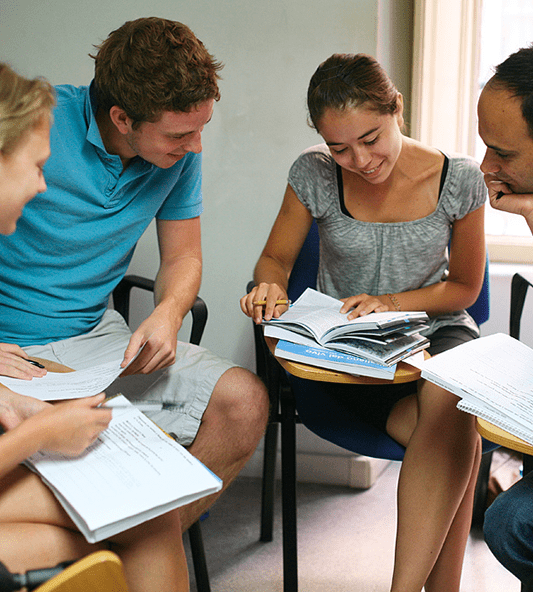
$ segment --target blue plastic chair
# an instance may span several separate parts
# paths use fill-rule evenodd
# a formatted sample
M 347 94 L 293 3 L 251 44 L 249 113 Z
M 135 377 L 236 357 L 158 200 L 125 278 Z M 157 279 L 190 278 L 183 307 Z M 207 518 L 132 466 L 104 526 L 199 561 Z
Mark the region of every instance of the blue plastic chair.
M 293 388 L 312 388 L 312 383 L 300 379 L 290 380 L 267 348 L 261 328 L 254 325 L 257 373 L 264 381 L 269 391 L 272 411 L 264 442 L 264 453 L 261 526 L 260 540 L 267 542 L 273 539 L 273 513 L 275 470 L 277 451 L 278 425 L 281 425 L 281 460 L 284 592 L 294 592 L 298 589 L 296 499 L 296 424 L 301 422 L 297 412 Z M 405 448 L 387 435 L 364 421 L 350 418 L 350 429 L 340 433 L 326 425 L 320 436 L 360 455 L 391 460 L 403 460 Z M 317 223 L 314 221 L 290 275 L 288 296 L 294 302 L 307 287 L 316 288 L 319 253 L 319 236 Z M 481 524 L 485 508 L 491 454 L 484 456 L 475 495 L 473 524 Z M 488 260 L 482 290 L 475 304 L 468 310 L 479 325 L 490 317 Z M 483 440 L 483 452 L 493 451 L 498 445 Z M 253 281 L 248 284 L 248 292 L 253 286 Z

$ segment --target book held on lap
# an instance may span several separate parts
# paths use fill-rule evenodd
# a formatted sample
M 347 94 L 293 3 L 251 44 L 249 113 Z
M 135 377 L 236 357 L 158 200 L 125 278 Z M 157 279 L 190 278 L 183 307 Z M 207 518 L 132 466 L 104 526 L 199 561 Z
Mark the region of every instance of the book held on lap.
M 220 490 L 223 482 L 199 461 L 129 402 L 124 396 L 120 395 L 108 401 L 107 406 L 113 407 L 113 417 L 109 426 L 85 452 L 74 458 L 52 453 L 38 452 L 25 461 L 29 468 L 37 473 L 50 488 L 75 524 L 90 543 L 98 542 L 183 505 Z
M 427 360 L 421 365 L 422 377 L 446 389 L 460 397 L 457 407 L 467 412 L 482 418 L 533 445 L 533 350 L 525 344 L 503 333 L 497 333 L 468 342 L 441 353 Z
M 347 320 L 348 313 L 344 314 L 339 312 L 342 305 L 341 301 L 308 288 L 289 309 L 279 318 L 264 322 L 264 335 L 304 345 L 310 345 L 309 338 L 322 347 L 367 359 L 381 365 L 391 365 L 427 347 L 430 341 L 418 332 L 425 328 L 428 318 L 426 312 L 416 311 L 371 313 L 351 320 Z

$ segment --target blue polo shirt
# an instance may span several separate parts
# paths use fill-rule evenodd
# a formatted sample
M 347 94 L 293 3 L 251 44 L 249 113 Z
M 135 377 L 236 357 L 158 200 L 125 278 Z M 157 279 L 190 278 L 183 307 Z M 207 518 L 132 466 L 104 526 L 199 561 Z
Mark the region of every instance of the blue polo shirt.
M 88 332 L 99 322 L 107 306 L 109 295 L 126 272 L 137 242 L 152 219 L 176 220 L 197 217 L 202 211 L 201 176 L 201 154 L 189 153 L 169 169 L 161 169 L 138 157 L 134 158 L 124 172 L 120 158 L 105 150 L 95 119 L 96 107 L 90 87 L 65 86 L 56 86 L 57 100 L 51 137 L 51 154 L 44 171 L 48 188 L 46 192 L 37 196 L 25 207 L 15 233 L 10 236 L 0 236 L 0 342 L 27 345 L 48 343 Z

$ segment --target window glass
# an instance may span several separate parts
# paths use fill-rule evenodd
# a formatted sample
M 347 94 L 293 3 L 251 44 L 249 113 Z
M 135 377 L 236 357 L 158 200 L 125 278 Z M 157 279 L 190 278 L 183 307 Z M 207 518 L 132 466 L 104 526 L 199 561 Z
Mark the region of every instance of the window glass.
M 494 67 L 520 48 L 530 45 L 533 41 L 533 3 L 529 0 L 483 0 L 480 47 L 479 92 L 492 76 Z M 497 211 L 487 205 L 486 210 L 486 234 L 491 235 L 531 236 L 531 233 L 523 217 Z M 485 150 L 484 143 L 477 137 L 475 158 L 481 163 Z

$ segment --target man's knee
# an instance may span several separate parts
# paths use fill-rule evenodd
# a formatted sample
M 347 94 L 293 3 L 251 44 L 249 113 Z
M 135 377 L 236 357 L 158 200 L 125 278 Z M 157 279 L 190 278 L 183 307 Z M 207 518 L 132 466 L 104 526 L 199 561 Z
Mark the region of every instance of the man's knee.
M 226 371 L 219 380 L 216 385 L 206 412 L 207 420 L 212 413 L 222 417 L 236 427 L 241 426 L 255 432 L 264 430 L 268 417 L 269 407 L 268 394 L 262 381 L 253 373 L 243 368 L 234 367 Z

